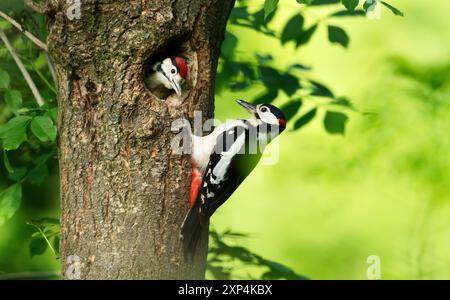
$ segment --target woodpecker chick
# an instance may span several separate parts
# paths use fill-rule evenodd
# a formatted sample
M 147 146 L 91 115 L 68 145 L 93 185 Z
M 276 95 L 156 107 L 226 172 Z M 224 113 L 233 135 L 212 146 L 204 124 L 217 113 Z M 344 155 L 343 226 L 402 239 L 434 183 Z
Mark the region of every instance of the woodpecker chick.
M 193 148 L 192 161 L 192 174 L 190 196 L 190 208 L 181 228 L 181 234 L 183 241 L 183 248 L 186 258 L 193 258 L 199 240 L 202 232 L 208 225 L 209 219 L 212 215 L 234 192 L 255 167 L 262 156 L 265 146 L 286 128 L 286 118 L 281 110 L 270 104 L 253 105 L 242 100 L 237 100 L 239 104 L 249 111 L 252 117 L 248 119 L 229 121 L 217 127 L 207 136 L 201 137 L 193 136 L 189 128 Z
M 170 91 L 174 90 L 178 96 L 181 96 L 183 91 L 183 86 L 186 81 L 188 77 L 188 67 L 185 59 L 181 57 L 169 57 L 160 62 L 155 63 L 152 67 L 152 73 L 146 79 L 147 86 L 152 92 L 156 92 L 157 95 L 161 95 L 165 98 L 170 95 Z

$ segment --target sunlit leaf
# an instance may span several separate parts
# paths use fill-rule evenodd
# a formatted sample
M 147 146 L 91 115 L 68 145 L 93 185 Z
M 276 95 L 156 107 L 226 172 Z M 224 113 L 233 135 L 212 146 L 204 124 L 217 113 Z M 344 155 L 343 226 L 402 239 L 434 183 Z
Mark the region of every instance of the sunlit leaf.
M 26 116 L 17 116 L 9 121 L 9 122 L 0 126 L 0 137 L 3 141 L 3 148 L 6 150 L 14 150 L 18 148 L 21 144 L 27 140 L 27 128 L 30 121 L 32 117 Z
M 36 137 L 41 141 L 43 142 L 54 141 L 56 138 L 57 131 L 56 127 L 53 123 L 53 122 L 50 117 L 44 116 L 38 116 L 34 118 L 33 119 L 31 123 L 31 130 Z
M 16 183 L 0 193 L 0 226 L 2 225 L 14 215 L 20 206 L 22 198 L 22 187 L 20 183 Z
M 266 19 L 275 11 L 278 4 L 279 0 L 265 0 L 264 7 L 264 19 Z

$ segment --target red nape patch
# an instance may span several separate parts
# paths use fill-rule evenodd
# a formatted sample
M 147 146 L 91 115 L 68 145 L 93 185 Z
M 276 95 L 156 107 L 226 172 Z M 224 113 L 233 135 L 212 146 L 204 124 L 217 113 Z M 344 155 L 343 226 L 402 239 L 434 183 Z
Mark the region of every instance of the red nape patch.
M 283 130 L 286 126 L 286 120 L 282 118 L 279 118 L 278 121 L 279 122 L 279 126 L 283 128 Z
M 196 200 L 202 183 L 202 176 L 195 163 L 193 163 L 192 166 L 191 182 L 190 195 L 190 207 L 191 209 L 194 205 Z
M 186 61 L 181 57 L 177 57 L 175 58 L 178 68 L 179 68 L 179 72 L 180 76 L 184 79 L 187 79 L 188 75 L 188 69 Z

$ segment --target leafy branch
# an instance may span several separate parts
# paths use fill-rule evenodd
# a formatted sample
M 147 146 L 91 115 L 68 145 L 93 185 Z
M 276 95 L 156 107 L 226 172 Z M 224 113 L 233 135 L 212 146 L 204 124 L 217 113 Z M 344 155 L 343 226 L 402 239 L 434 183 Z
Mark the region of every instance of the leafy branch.
M 252 252 L 248 249 L 242 246 L 236 246 L 236 240 L 240 240 L 248 237 L 246 234 L 234 232 L 228 230 L 220 234 L 213 230 L 210 233 L 211 245 L 209 249 L 208 264 L 207 269 L 215 279 L 231 279 L 235 269 L 258 268 L 262 273 L 260 278 L 245 278 L 248 279 L 261 279 L 268 280 L 279 279 L 302 280 L 309 279 L 308 277 L 298 274 L 291 269 L 279 263 L 266 259 L 259 255 Z M 238 242 L 242 245 L 242 240 Z

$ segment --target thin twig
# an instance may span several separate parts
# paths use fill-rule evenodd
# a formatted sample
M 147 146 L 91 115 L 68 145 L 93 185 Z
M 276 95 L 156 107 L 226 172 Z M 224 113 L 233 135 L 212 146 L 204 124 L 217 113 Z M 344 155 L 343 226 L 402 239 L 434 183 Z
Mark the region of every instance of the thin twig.
M 47 52 L 45 54 L 48 66 L 50 70 L 51 75 L 56 86 L 57 86 L 57 77 L 56 73 L 55 68 L 51 59 L 51 58 Z
M 9 40 L 3 31 L 0 31 L 0 38 L 5 44 L 7 49 L 10 53 L 20 70 L 23 76 L 30 88 L 35 98 L 38 105 L 40 106 L 44 105 L 44 101 L 40 93 L 31 77 L 29 73 L 26 69 L 23 63 L 17 55 L 11 44 Z
M 24 0 L 25 5 L 32 10 L 38 13 L 42 13 L 41 14 L 46 12 L 45 7 L 43 3 L 36 3 L 32 0 Z
M 43 51 L 48 52 L 48 50 L 47 45 L 38 38 L 28 31 L 27 31 L 17 22 L 9 16 L 3 12 L 1 10 L 0 12 L 0 16 L 11 24 L 28 38 L 38 47 L 43 50 Z

